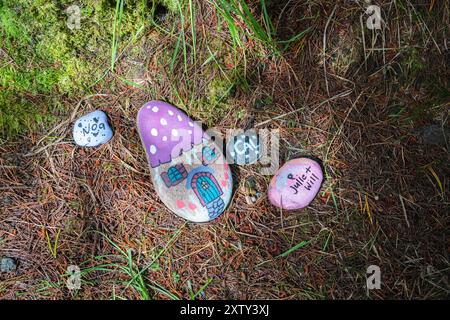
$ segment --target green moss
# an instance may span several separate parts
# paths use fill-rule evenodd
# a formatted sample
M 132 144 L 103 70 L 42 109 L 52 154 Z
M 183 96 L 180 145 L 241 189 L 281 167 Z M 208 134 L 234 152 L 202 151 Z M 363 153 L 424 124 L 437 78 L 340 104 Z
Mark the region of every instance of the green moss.
M 232 104 L 230 102 L 231 97 L 235 90 L 235 82 L 231 79 L 229 80 L 217 75 L 209 84 L 206 89 L 205 95 L 194 103 L 194 104 L 189 111 L 193 113 L 198 118 L 203 120 L 208 127 L 214 126 L 219 122 L 223 120 L 225 116 L 229 115 L 230 112 L 236 112 L 238 115 L 240 110 L 234 109 Z
M 228 98 L 233 91 L 234 87 L 234 83 L 233 83 L 228 80 L 221 77 L 217 77 L 213 79 L 208 86 L 208 94 L 207 94 L 209 102 L 213 104 L 217 104 Z
M 10 91 L 4 90 L 0 92 L 0 137 L 9 137 L 25 131 L 30 130 L 36 126 L 44 122 L 53 120 L 51 114 L 44 113 L 31 103 L 24 99 L 16 96 Z
M 410 119 L 416 122 L 432 121 L 436 114 L 448 112 L 448 101 L 450 101 L 450 92 L 447 79 L 439 74 L 429 74 L 424 78 L 421 88 L 425 95 L 425 98 L 419 103 L 409 107 L 410 115 L 409 119 Z
M 161 5 L 162 5 L 172 12 L 176 12 L 178 11 L 178 7 L 179 3 L 182 7 L 184 5 L 186 1 L 176 0 L 158 0 L 160 1 L 156 1 Z
M 0 0 L 0 89 L 9 91 L 2 94 L 0 108 L 2 132 L 16 133 L 19 123 L 28 123 L 27 127 L 32 126 L 31 118 L 42 119 L 48 97 L 58 95 L 73 96 L 86 94 L 97 79 L 100 79 L 110 65 L 111 57 L 111 43 L 116 6 L 116 0 L 81 0 L 74 3 L 72 0 Z M 116 33 L 119 38 L 119 52 L 125 45 L 148 20 L 151 13 L 149 6 L 153 2 L 145 0 L 130 0 L 125 2 L 123 17 Z M 32 113 L 21 111 L 25 104 L 17 102 L 19 97 L 27 96 L 39 94 L 43 107 Z M 81 11 L 80 29 L 70 29 L 67 24 L 68 20 L 67 7 L 77 4 Z M 156 0 L 172 10 L 177 9 L 177 0 Z
M 211 39 L 207 45 L 208 49 L 204 51 L 205 55 L 201 57 L 206 63 L 202 72 L 205 79 L 209 79 L 210 75 L 214 75 L 213 77 L 205 87 L 204 91 L 200 93 L 200 98 L 191 106 L 189 112 L 193 113 L 196 117 L 203 120 L 208 127 L 214 126 L 218 123 L 224 120 L 224 117 L 232 117 L 235 119 L 243 119 L 246 115 L 245 105 L 238 109 L 232 102 L 233 97 L 237 87 L 243 90 L 246 85 L 243 66 L 239 66 L 235 65 L 235 48 L 229 45 L 221 38 L 216 37 Z
M 418 77 L 416 76 L 424 70 L 425 66 L 422 60 L 421 56 L 416 48 L 411 47 L 406 49 L 403 53 L 403 58 L 401 62 L 401 80 L 408 82 L 412 81 Z

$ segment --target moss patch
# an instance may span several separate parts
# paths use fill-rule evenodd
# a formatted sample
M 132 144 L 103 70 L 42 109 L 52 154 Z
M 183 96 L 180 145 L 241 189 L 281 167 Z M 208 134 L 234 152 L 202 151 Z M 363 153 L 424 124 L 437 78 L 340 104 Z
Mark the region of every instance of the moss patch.
M 99 80 L 110 65 L 111 57 L 111 42 L 116 11 L 116 0 L 83 0 L 75 2 L 67 0 L 0 0 L 0 89 L 9 91 L 0 95 L 0 133 L 10 135 L 21 132 L 19 123 L 29 123 L 31 129 L 34 117 L 37 124 L 42 117 L 42 109 L 30 113 L 26 103 L 17 103 L 18 97 L 40 95 L 41 104 L 46 105 L 46 97 L 57 95 L 73 96 L 87 93 L 98 78 Z M 121 22 L 116 24 L 116 33 L 120 51 L 125 45 L 149 19 L 152 12 L 153 1 L 131 0 L 125 2 Z M 80 28 L 69 28 L 71 14 L 66 9 L 75 4 L 80 10 Z M 177 0 L 162 0 L 157 1 L 171 10 L 177 9 Z

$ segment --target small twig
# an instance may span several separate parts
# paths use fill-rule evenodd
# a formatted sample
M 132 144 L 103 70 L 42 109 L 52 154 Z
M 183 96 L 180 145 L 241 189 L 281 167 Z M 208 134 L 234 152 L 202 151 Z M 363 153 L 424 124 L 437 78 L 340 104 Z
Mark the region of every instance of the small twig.
M 328 96 L 330 96 L 329 86 L 327 77 L 326 60 L 326 53 L 327 35 L 327 31 L 330 23 L 334 15 L 337 8 L 337 4 L 336 4 L 330 16 L 329 17 L 325 27 L 323 38 L 323 63 L 325 82 L 326 88 Z
M 406 209 L 404 203 L 403 198 L 400 193 L 399 196 L 399 198 L 401 203 L 404 215 L 406 223 L 408 228 L 410 228 L 410 226 L 407 215 Z

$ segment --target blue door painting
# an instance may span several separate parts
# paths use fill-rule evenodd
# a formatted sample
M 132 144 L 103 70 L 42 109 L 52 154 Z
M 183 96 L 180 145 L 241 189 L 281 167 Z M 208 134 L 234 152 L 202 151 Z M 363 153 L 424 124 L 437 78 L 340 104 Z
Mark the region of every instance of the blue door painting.
M 207 207 L 209 215 L 211 219 L 215 218 L 223 212 L 225 208 L 225 204 L 221 198 L 223 192 L 214 176 L 210 173 L 206 172 L 199 172 L 194 175 L 191 182 L 191 186 L 200 201 L 202 205 Z

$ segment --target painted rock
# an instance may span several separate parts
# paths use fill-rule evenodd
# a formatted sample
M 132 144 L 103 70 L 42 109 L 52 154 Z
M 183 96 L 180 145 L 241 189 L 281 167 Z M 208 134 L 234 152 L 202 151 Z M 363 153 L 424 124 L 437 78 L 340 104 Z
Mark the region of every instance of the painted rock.
M 321 166 L 314 160 L 307 158 L 299 158 L 287 162 L 277 173 L 273 178 L 269 186 L 268 196 L 271 203 L 277 207 L 289 210 L 301 209 L 307 206 L 313 201 L 319 190 L 323 181 L 323 174 Z
M 178 216 L 194 222 L 205 222 L 213 220 L 223 213 L 231 198 L 232 192 L 232 175 L 222 151 L 202 129 L 200 125 L 195 122 L 179 109 L 167 103 L 159 101 L 152 101 L 145 104 L 139 112 L 137 120 L 140 137 L 146 152 L 151 171 L 152 179 L 157 193 L 164 204 Z
M 112 138 L 113 134 L 112 130 L 108 122 L 107 115 L 103 111 L 97 110 L 82 117 L 76 121 L 74 126 L 73 133 L 73 137 L 77 145 L 85 147 L 94 147 L 98 146 L 107 142 Z
M 261 156 L 261 151 L 259 135 L 253 130 L 249 130 L 231 138 L 227 144 L 227 154 L 229 163 L 240 165 L 252 164 L 256 162 Z

